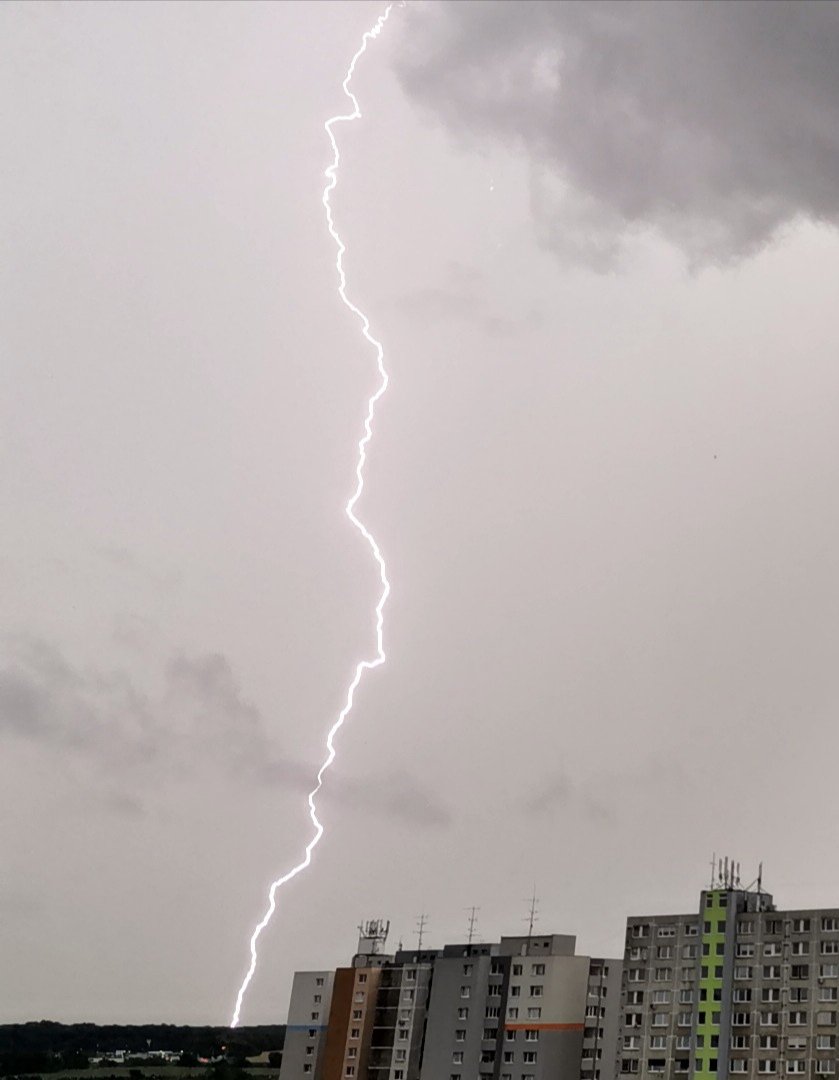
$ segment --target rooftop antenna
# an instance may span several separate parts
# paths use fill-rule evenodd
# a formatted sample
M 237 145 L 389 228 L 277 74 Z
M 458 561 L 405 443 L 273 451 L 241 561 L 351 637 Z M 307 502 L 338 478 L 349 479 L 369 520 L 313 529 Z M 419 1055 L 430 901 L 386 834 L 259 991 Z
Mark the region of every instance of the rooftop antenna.
M 716 854 L 714 851 L 710 865 L 711 869 L 710 888 L 713 889 L 715 882 L 715 873 L 717 858 Z
M 534 925 L 538 920 L 538 899 L 536 893 L 536 888 L 534 883 L 534 889 L 532 897 L 528 899 L 530 904 L 529 915 L 525 919 L 528 923 L 528 943 L 532 936 Z
M 469 913 L 468 924 L 468 935 L 467 940 L 469 945 L 471 946 L 474 937 L 475 929 L 477 922 L 477 912 L 481 909 L 475 905 L 470 908 L 466 909 Z
M 427 914 L 423 913 L 418 916 L 416 923 L 417 929 L 415 932 L 418 938 L 418 944 L 417 946 L 418 952 L 422 950 L 422 945 L 428 918 Z

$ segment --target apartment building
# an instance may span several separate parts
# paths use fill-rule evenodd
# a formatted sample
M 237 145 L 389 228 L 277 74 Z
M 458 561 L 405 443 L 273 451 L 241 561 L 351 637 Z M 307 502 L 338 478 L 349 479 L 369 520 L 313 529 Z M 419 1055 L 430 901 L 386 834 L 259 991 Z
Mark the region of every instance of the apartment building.
M 575 937 L 567 935 L 504 936 L 497 943 L 447 945 L 441 950 L 383 952 L 388 929 L 376 919 L 364 927 L 352 965 L 331 973 L 309 972 L 295 975 L 280 1080 L 581 1080 L 612 1080 L 620 1018 L 621 962 L 575 955 Z
M 309 1080 L 323 1080 L 322 1064 L 327 1022 L 331 1006 L 334 972 L 328 971 L 296 972 L 294 976 L 283 1053 L 281 1077 L 305 1078 Z
M 589 1080 L 611 1079 L 620 1012 L 621 961 L 575 956 L 575 938 L 571 935 L 533 935 L 526 937 L 503 937 L 497 945 L 446 946 L 435 966 L 420 1080 L 577 1080 L 584 1075 Z
M 627 923 L 617 1072 L 621 1076 L 690 1076 L 697 1080 L 725 1080 L 730 1077 L 803 1076 L 834 1076 L 839 1068 L 837 1015 L 839 1011 L 839 909 L 777 911 L 771 895 L 758 888 L 741 889 L 737 875 L 725 871 L 700 897 L 698 912 L 679 915 L 630 917 Z

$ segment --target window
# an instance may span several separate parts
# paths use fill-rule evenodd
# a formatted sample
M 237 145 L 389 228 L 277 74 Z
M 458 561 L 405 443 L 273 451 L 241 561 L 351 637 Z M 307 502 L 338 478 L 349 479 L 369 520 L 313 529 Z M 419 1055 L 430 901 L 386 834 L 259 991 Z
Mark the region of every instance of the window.
M 662 1050 L 666 1049 L 666 1043 L 667 1041 L 666 1036 L 660 1035 L 654 1035 L 650 1037 L 650 1049 L 658 1050 Z
M 319 1018 L 319 1012 L 317 1011 L 313 1011 L 315 1012 L 312 1012 L 310 1017 L 311 1021 L 317 1021 Z
M 729 1062 L 729 1073 L 744 1073 L 748 1072 L 749 1062 L 747 1059 L 736 1059 Z
M 836 1012 L 829 1010 L 816 1011 L 816 1023 L 820 1026 L 835 1026 L 836 1020 Z
M 540 984 L 534 984 L 529 987 L 529 995 L 532 997 L 541 997 L 543 993 L 543 986 Z
M 621 1062 L 621 1068 L 620 1070 L 622 1074 L 637 1074 L 639 1071 L 639 1059 L 628 1059 L 624 1058 Z
M 758 1074 L 773 1074 L 777 1073 L 777 1059 L 761 1059 L 758 1063 Z
M 732 1026 L 751 1026 L 751 1012 L 734 1012 L 732 1016 Z
M 749 958 L 753 957 L 755 948 L 754 943 L 741 943 L 743 942 L 737 944 L 736 949 L 736 956 L 739 958 Z
M 735 988 L 733 991 L 732 999 L 734 1003 L 750 1003 L 752 999 L 752 992 L 751 988 Z
M 356 1039 L 360 1037 L 360 1028 L 356 1027 L 352 1028 L 351 1027 L 350 1036 L 352 1039 Z
M 777 919 L 768 919 L 765 923 L 765 932 L 769 935 L 779 935 L 782 933 L 783 929 L 782 921 Z
M 692 1027 L 692 1012 L 681 1012 L 677 1014 L 676 1021 L 677 1026 L 682 1027 Z
M 649 930 L 649 925 L 640 923 L 639 924 L 635 924 L 631 927 L 630 932 L 631 936 L 635 938 L 643 938 L 648 936 Z
M 537 1052 L 533 1051 L 523 1051 L 523 1062 L 526 1064 L 535 1064 L 537 1061 Z
M 760 1022 L 761 1026 L 777 1026 L 780 1022 L 780 1015 L 778 1012 L 770 1011 L 762 1011 L 760 1014 Z
M 758 1045 L 760 1050 L 774 1050 L 778 1048 L 779 1044 L 779 1037 L 776 1035 L 761 1035 L 758 1039 Z
M 805 987 L 791 987 L 789 990 L 789 998 L 790 1002 L 807 1002 L 809 998 L 809 988 Z
M 732 1035 L 730 1039 L 730 1045 L 731 1049 L 738 1050 L 748 1049 L 749 1043 L 749 1036 L 743 1035 Z
M 819 965 L 819 978 L 835 978 L 839 977 L 839 964 L 831 963 Z
M 690 1050 L 690 1035 L 676 1035 L 675 1045 L 677 1050 Z
M 666 1027 L 669 1022 L 669 1016 L 667 1013 L 653 1012 L 651 1019 L 651 1027 Z
M 836 1047 L 836 1036 L 820 1034 L 816 1038 L 816 1050 L 834 1050 Z
M 540 1007 L 528 1007 L 526 1011 L 526 1015 L 527 1019 L 540 1019 L 542 1011 Z M 598 1015 L 598 1013 L 595 1006 L 595 1012 L 593 1015 Z
M 793 964 L 791 967 L 791 978 L 795 980 L 805 980 L 809 978 L 809 965 L 805 964 Z
M 832 917 L 821 917 L 821 932 L 835 932 L 839 931 L 839 917 L 834 916 Z
M 512 968 L 512 972 L 513 976 L 521 976 L 523 972 L 523 964 L 514 964 Z
M 539 1037 L 539 1031 L 536 1029 L 526 1029 L 525 1034 L 525 1041 L 530 1042 L 534 1042 L 538 1041 Z
M 469 999 L 471 992 L 469 985 L 462 985 L 460 988 L 460 997 L 463 999 Z
M 694 1000 L 694 993 L 692 989 L 688 988 L 686 989 L 680 989 L 679 994 L 679 1004 L 692 1004 Z
M 674 954 L 674 948 L 670 945 L 665 946 L 658 946 L 656 951 L 658 959 L 672 959 Z
M 684 933 L 686 937 L 691 937 L 698 936 L 698 928 L 697 924 L 693 923 L 688 923 L 690 924 L 685 924 Z
M 787 1036 L 787 1049 L 793 1051 L 802 1051 L 806 1049 L 807 1045 L 807 1040 L 805 1036 Z
M 640 968 L 630 968 L 627 977 L 629 982 L 641 982 L 646 980 L 646 969 L 642 967 Z
M 763 954 L 766 957 L 776 957 L 781 956 L 781 942 L 769 942 L 764 945 Z
M 802 940 L 792 942 L 791 949 L 791 955 L 796 956 L 805 956 L 810 954 L 810 941 Z
M 655 990 L 652 995 L 652 1004 L 657 1005 L 669 1004 L 671 999 L 671 994 L 669 990 Z
M 825 1002 L 830 1001 L 834 1002 L 839 1000 L 839 990 L 834 986 L 823 986 L 819 988 L 819 1002 Z
M 673 925 L 663 925 L 658 928 L 657 935 L 661 938 L 671 938 L 675 936 L 676 932 L 676 927 Z
M 460 1020 L 468 1019 L 469 1015 L 469 1007 L 459 1007 L 457 1011 L 457 1018 Z
M 786 1063 L 786 1070 L 787 1074 L 802 1074 L 806 1072 L 806 1063 L 804 1059 L 800 1059 L 798 1060 L 788 1060 Z
M 835 1073 L 835 1061 L 828 1059 L 817 1060 L 815 1071 L 817 1075 L 831 1074 Z
M 363 1015 L 362 1010 L 354 1009 L 352 1012 L 352 1020 L 361 1020 Z
M 810 918 L 796 918 L 792 920 L 792 933 L 809 933 L 811 926 Z
M 683 946 L 682 945 L 681 955 L 683 959 L 694 959 L 698 954 L 697 944 L 688 944 Z
M 463 976 L 470 976 L 473 972 L 473 964 L 463 964 Z
M 347 1058 L 357 1058 L 357 1052 L 358 1048 L 354 1046 L 348 1048 L 347 1053 Z
M 734 969 L 734 980 L 750 980 L 752 977 L 752 967 L 748 965 L 737 965 Z
M 779 987 L 764 987 L 761 992 L 761 1001 L 764 1003 L 779 1003 L 781 994 Z
M 545 976 L 545 963 L 536 963 L 532 965 L 532 974 L 536 976 Z
M 456 1029 L 455 1034 L 455 1042 L 464 1042 L 466 1038 L 466 1029 Z
M 627 1050 L 638 1050 L 640 1047 L 640 1037 L 636 1035 L 624 1036 L 623 1041 L 623 1047 Z
M 509 1007 L 507 1015 L 509 1019 L 514 1020 L 518 1018 L 519 1012 L 518 1007 Z
M 361 983 L 366 983 L 368 977 L 366 973 L 359 973 L 358 978 L 358 982 Z
M 764 965 L 762 970 L 763 980 L 780 979 L 781 973 L 781 969 L 780 965 Z
M 668 967 L 663 967 L 659 968 L 656 968 L 654 977 L 656 981 L 670 981 L 672 977 L 672 969 Z
M 789 1022 L 790 1026 L 807 1026 L 807 1011 L 789 1011 Z
M 738 933 L 741 935 L 751 935 L 754 931 L 754 925 L 752 920 L 747 919 L 743 919 L 738 922 Z

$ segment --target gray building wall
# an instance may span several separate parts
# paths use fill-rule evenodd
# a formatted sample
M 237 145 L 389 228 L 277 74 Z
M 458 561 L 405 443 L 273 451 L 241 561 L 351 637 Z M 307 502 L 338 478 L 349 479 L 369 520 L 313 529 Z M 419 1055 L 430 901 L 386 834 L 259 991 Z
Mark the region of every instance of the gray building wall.
M 614 1080 L 621 1015 L 622 961 L 616 959 L 598 958 L 590 961 L 587 991 L 580 1076 L 582 1080 Z
M 331 1001 L 334 973 L 327 971 L 296 972 L 293 981 L 280 1076 L 280 1080 L 320 1080 L 322 1069 L 322 1052 L 328 1020 Z
M 496 1061 L 496 1039 L 502 1008 L 503 965 L 486 945 L 446 946 L 434 967 L 424 1045 L 421 1080 L 474 1080 L 494 1078 Z M 500 1010 L 495 1024 L 486 1025 L 487 1007 Z M 492 1040 L 483 1039 L 487 1028 L 495 1034 Z M 491 948 L 497 955 L 497 945 Z

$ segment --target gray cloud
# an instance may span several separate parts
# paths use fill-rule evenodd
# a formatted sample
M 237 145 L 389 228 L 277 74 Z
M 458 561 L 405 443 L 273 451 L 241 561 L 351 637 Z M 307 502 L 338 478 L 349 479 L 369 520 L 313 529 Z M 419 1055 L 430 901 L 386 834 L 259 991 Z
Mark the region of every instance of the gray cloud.
M 0 669 L 0 734 L 52 745 L 111 767 L 110 780 L 124 786 L 108 787 L 99 795 L 99 803 L 110 812 L 130 818 L 144 813 L 144 802 L 136 790 L 142 779 L 136 767 L 152 763 L 158 776 L 162 767 L 171 770 L 194 769 L 197 763 L 218 765 L 232 777 L 306 793 L 312 788 L 318 765 L 286 758 L 266 733 L 260 711 L 247 699 L 228 659 L 219 653 L 173 656 L 166 665 L 163 692 L 155 700 L 142 695 L 124 672 L 83 671 L 73 667 L 58 649 L 42 641 L 22 640 L 10 644 L 6 665 Z M 440 827 L 450 824 L 450 812 L 405 771 L 382 777 L 356 778 L 330 773 L 323 789 L 323 801 L 397 819 L 421 827 Z
M 441 285 L 421 287 L 399 297 L 396 304 L 400 312 L 423 321 L 436 319 L 466 321 L 482 327 L 489 335 L 497 337 L 509 337 L 526 328 L 539 325 L 543 319 L 541 312 L 534 308 L 520 316 L 498 315 L 486 293 L 485 275 L 479 269 L 454 261 L 449 261 Z
M 801 217 L 836 224 L 839 219 L 839 9 L 835 4 L 745 1 L 736 4 L 621 2 L 518 2 L 453 3 L 449 1 L 414 12 L 409 54 L 397 62 L 404 87 L 463 136 L 500 138 L 525 150 L 532 163 L 531 204 L 541 242 L 564 254 L 604 267 L 614 262 L 628 233 L 654 228 L 681 247 L 693 263 L 734 260 L 759 250 L 785 225 Z
M 559 811 L 578 810 L 588 819 L 596 821 L 614 820 L 614 810 L 601 798 L 587 790 L 584 784 L 575 783 L 567 773 L 560 772 L 548 776 L 532 795 L 521 802 L 521 809 L 525 814 L 543 816 L 548 816 Z

